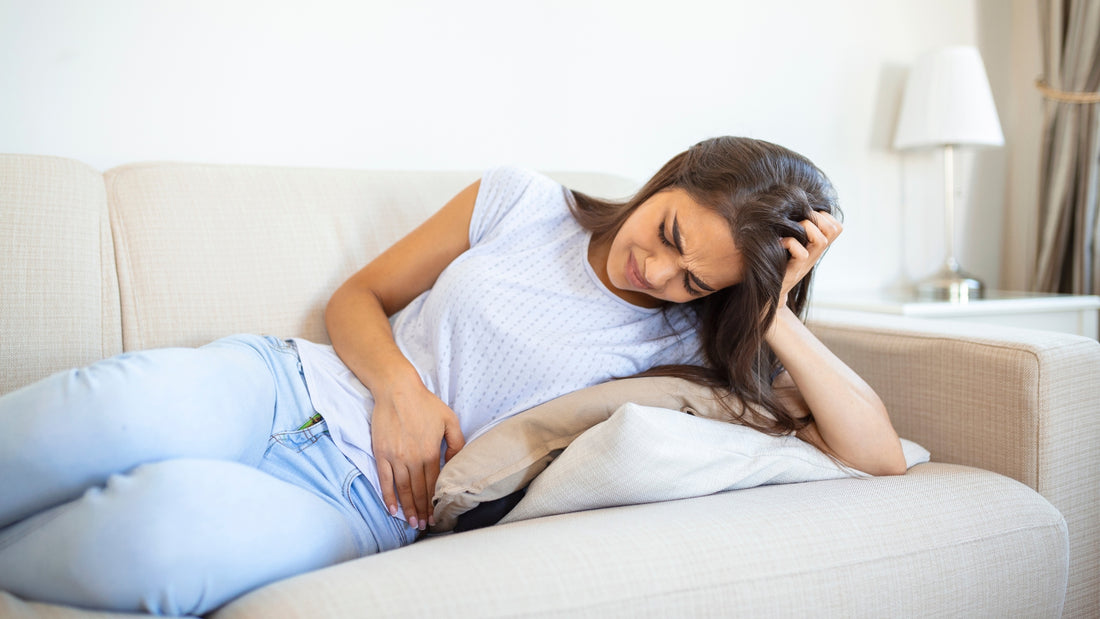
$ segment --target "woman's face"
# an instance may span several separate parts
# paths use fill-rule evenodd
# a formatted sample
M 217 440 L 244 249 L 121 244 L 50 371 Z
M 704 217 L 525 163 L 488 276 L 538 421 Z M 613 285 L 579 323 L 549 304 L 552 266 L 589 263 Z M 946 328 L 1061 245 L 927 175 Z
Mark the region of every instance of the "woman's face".
M 612 291 L 625 300 L 640 306 L 654 307 L 666 302 L 682 303 L 696 299 L 740 282 L 742 278 L 743 262 L 725 218 L 714 211 L 695 202 L 685 190 L 672 188 L 661 191 L 644 202 L 628 217 L 611 242 L 606 263 L 606 280 Z

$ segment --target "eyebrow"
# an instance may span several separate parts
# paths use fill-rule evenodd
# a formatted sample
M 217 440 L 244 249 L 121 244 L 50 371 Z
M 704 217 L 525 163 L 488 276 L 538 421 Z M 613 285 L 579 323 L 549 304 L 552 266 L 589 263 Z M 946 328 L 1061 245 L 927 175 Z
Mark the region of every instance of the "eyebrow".
M 684 253 L 680 228 L 678 224 L 678 215 L 674 215 L 672 230 L 673 242 L 680 254 L 683 255 Z M 715 292 L 714 288 L 708 285 L 700 279 L 693 273 L 688 271 L 689 276 L 699 288 L 709 292 Z

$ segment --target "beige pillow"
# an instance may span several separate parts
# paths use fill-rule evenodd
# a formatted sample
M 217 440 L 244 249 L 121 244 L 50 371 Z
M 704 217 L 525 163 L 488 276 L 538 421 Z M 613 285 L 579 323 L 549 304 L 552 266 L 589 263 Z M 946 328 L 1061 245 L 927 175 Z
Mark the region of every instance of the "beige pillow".
M 667 377 L 648 377 L 616 380 L 567 394 L 509 418 L 467 445 L 445 465 L 438 478 L 433 499 L 435 524 L 431 532 L 453 531 L 458 517 L 486 502 L 504 498 L 525 487 L 540 473 L 579 435 L 596 424 L 605 421 L 622 405 L 629 402 L 645 406 L 673 409 L 712 419 L 730 420 L 730 416 L 710 389 L 683 379 Z M 741 408 L 740 399 L 727 399 L 735 411 Z M 754 407 L 753 412 L 764 414 Z
M 626 403 L 609 418 L 580 434 L 526 489 L 520 501 L 500 520 L 500 524 L 564 513 L 618 506 L 682 499 L 766 485 L 797 483 L 846 478 L 868 478 L 868 474 L 843 466 L 807 442 L 792 435 L 772 436 L 745 426 L 685 415 L 673 410 Z M 918 444 L 901 439 L 907 467 L 929 461 L 930 453 Z

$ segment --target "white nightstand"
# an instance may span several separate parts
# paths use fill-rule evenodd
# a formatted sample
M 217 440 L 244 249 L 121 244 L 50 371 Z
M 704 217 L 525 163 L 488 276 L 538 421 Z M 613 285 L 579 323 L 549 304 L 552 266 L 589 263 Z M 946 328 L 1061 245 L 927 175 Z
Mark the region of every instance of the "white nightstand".
M 924 301 L 900 294 L 880 292 L 828 293 L 815 294 L 812 298 L 813 307 L 964 321 L 1073 333 L 1097 339 L 1100 314 L 1100 295 L 1064 295 L 995 291 L 986 291 L 985 298 L 961 303 L 942 301 Z

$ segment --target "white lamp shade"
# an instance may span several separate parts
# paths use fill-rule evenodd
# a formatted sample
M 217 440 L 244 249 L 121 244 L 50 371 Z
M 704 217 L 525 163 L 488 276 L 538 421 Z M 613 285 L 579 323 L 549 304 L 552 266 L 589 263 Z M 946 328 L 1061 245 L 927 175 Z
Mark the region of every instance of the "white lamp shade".
M 1002 145 L 1004 140 L 998 116 L 982 60 L 977 49 L 969 46 L 956 46 L 942 49 L 919 58 L 909 74 L 893 146 L 898 149 L 949 145 Z

